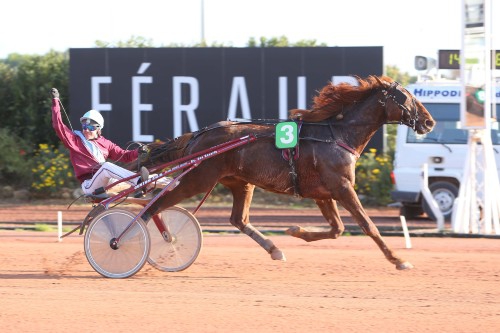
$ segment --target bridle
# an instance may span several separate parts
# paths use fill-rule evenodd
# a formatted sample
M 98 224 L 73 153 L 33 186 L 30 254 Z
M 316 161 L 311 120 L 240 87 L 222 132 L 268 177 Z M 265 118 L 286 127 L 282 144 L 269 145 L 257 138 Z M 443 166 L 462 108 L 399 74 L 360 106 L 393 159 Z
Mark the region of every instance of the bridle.
M 399 122 L 386 122 L 389 124 L 403 124 L 415 130 L 416 124 L 418 120 L 418 114 L 416 106 L 416 99 L 412 96 L 412 108 L 414 112 L 413 117 L 411 110 L 404 105 L 408 97 L 402 90 L 403 88 L 411 97 L 411 94 L 396 81 L 395 81 L 386 89 L 382 89 L 381 91 L 384 95 L 383 99 L 379 99 L 378 101 L 381 105 L 385 107 L 386 114 L 387 116 L 387 100 L 390 99 L 396 104 L 401 111 L 401 117 Z

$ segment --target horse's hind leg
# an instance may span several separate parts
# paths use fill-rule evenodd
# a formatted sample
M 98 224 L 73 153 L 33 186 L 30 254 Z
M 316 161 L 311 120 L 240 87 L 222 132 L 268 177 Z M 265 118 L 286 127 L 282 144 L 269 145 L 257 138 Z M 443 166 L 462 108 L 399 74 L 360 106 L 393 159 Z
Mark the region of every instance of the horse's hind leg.
M 219 181 L 224 185 L 230 189 L 233 195 L 233 205 L 230 220 L 231 224 L 247 235 L 255 241 L 270 254 L 272 259 L 286 261 L 285 257 L 281 250 L 276 247 L 272 241 L 264 236 L 264 235 L 249 223 L 249 210 L 252 199 L 255 186 L 245 182 L 234 179 L 229 179 L 227 178 Z
M 299 226 L 292 227 L 285 231 L 285 233 L 295 237 L 300 238 L 308 242 L 320 240 L 325 239 L 335 239 L 341 236 L 345 228 L 340 218 L 337 205 L 333 199 L 327 200 L 315 200 L 316 204 L 320 209 L 323 215 L 332 228 L 328 231 L 309 231 Z
M 378 229 L 368 216 L 361 204 L 352 186 L 349 186 L 344 192 L 342 197 L 339 201 L 345 209 L 349 211 L 353 218 L 361 228 L 365 234 L 371 237 L 382 251 L 387 259 L 392 263 L 395 264 L 397 269 L 401 270 L 414 268 L 412 264 L 395 255 L 394 253 L 385 242 L 380 234 Z

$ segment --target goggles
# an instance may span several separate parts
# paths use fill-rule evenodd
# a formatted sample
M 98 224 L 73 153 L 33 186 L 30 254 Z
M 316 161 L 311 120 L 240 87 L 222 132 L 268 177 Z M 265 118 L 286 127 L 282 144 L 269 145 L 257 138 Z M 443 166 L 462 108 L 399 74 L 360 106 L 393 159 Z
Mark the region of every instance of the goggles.
M 98 125 L 94 125 L 88 124 L 83 123 L 82 125 L 82 129 L 84 130 L 86 129 L 90 131 L 93 131 L 98 129 L 99 127 Z

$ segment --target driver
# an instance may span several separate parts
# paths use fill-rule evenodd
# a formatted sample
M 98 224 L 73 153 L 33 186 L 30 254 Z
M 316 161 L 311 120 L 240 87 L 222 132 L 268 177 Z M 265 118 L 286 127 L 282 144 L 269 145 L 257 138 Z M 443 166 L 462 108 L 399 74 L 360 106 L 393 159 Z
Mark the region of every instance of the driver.
M 70 154 L 70 160 L 74 170 L 76 178 L 80 181 L 82 189 L 85 195 L 94 194 L 95 190 L 107 186 L 110 182 L 114 182 L 120 179 L 135 175 L 135 173 L 105 160 L 109 159 L 113 161 L 130 162 L 138 158 L 139 153 L 147 153 L 147 146 L 142 146 L 135 150 L 125 150 L 103 136 L 101 132 L 104 125 L 104 120 L 101 114 L 95 110 L 91 110 L 85 113 L 80 119 L 82 131 L 76 130 L 72 131 L 63 123 L 60 111 L 59 98 L 59 91 L 55 88 L 51 88 L 52 106 L 52 125 L 57 135 L 68 150 Z M 134 186 L 149 178 L 148 170 L 141 166 L 140 175 L 127 181 L 128 184 Z M 138 197 L 142 196 L 143 191 L 137 191 L 134 196 Z

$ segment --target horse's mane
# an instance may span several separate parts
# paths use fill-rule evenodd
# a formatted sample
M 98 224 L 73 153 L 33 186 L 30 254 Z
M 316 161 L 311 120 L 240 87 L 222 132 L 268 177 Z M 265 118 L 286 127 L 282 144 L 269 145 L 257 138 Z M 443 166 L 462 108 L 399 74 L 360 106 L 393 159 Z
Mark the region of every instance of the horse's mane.
M 149 167 L 156 165 L 166 163 L 178 159 L 182 157 L 187 146 L 189 142 L 193 136 L 193 133 L 185 133 L 177 138 L 166 141 L 156 141 L 149 144 L 146 146 L 149 148 L 149 152 L 143 156 L 139 156 L 139 163 L 144 166 Z M 130 170 L 135 170 L 137 167 L 137 162 L 131 162 L 124 166 Z
M 364 78 L 356 77 L 359 86 L 355 86 L 345 82 L 335 85 L 331 82 L 320 90 L 319 94 L 313 98 L 313 105 L 310 110 L 294 109 L 289 111 L 290 119 L 302 118 L 305 122 L 319 122 L 331 117 L 340 115 L 345 106 L 351 105 L 366 98 L 376 89 L 384 86 L 383 82 L 391 84 L 394 81 L 390 78 L 385 76 L 372 76 Z

